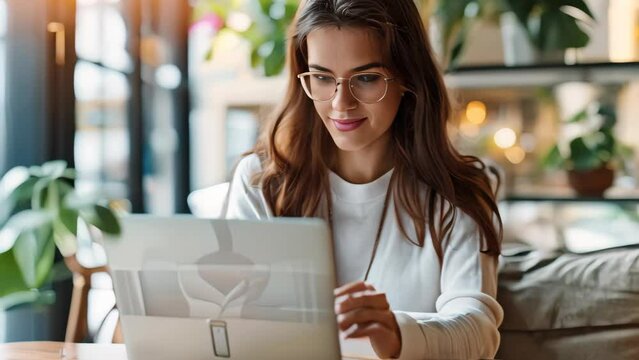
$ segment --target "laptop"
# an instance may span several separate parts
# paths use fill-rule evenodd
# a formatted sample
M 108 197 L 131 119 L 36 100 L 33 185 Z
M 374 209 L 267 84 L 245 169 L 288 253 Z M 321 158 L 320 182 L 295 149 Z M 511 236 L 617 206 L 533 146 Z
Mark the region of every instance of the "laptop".
M 122 219 L 122 235 L 118 238 L 106 238 L 104 243 L 113 282 L 128 358 L 132 360 L 156 359 L 340 359 L 340 347 L 334 311 L 334 297 L 335 279 L 333 253 L 326 224 L 318 219 L 282 219 L 263 221 L 204 219 L 187 216 L 164 217 L 133 215 Z

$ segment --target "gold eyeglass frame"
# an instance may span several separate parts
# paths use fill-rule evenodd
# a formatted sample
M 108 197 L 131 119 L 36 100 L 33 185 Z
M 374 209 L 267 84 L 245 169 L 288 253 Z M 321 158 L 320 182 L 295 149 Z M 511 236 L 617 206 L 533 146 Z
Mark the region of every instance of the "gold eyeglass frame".
M 344 80 L 347 80 L 350 94 L 355 98 L 358 102 L 366 104 L 372 104 L 380 102 L 384 99 L 388 92 L 388 85 L 389 81 L 394 81 L 396 78 L 389 78 L 382 74 L 378 72 L 364 72 L 356 73 L 349 77 L 336 77 L 330 73 L 319 71 L 308 71 L 297 75 L 303 88 L 305 93 L 311 100 L 319 102 L 323 102 L 332 101 L 335 97 L 338 91 L 338 86 L 342 84 Z M 372 102 L 365 102 L 361 100 L 354 94 L 353 89 L 353 84 L 352 86 L 351 81 L 354 77 L 363 75 L 376 75 L 381 76 L 385 83 L 385 88 L 384 92 L 381 97 L 377 100 Z M 333 94 L 329 99 L 323 100 L 318 100 L 313 98 L 303 78 L 308 75 L 312 75 L 315 74 L 325 75 L 331 77 L 335 79 L 335 90 Z

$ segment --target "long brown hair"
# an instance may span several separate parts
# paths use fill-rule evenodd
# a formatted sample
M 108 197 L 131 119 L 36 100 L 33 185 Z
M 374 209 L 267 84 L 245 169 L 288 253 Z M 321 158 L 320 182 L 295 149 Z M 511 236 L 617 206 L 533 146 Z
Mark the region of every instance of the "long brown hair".
M 401 210 L 412 218 L 417 239 L 410 239 L 402 221 L 398 221 L 402 234 L 416 246 L 423 246 L 427 227 L 438 255 L 442 261 L 442 242 L 449 236 L 459 210 L 469 215 L 477 224 L 481 240 L 481 251 L 493 255 L 499 255 L 502 232 L 501 220 L 490 181 L 485 172 L 486 167 L 477 157 L 460 155 L 453 147 L 448 138 L 446 125 L 451 113 L 451 108 L 441 72 L 436 63 L 417 8 L 412 0 L 303 0 L 290 29 L 288 48 L 289 83 L 285 99 L 259 140 L 254 151 L 261 158 L 263 171 L 254 177 L 254 181 L 260 183 L 265 197 L 275 216 L 316 216 L 322 212 L 320 208 L 328 186 L 328 168 L 336 146 L 295 76 L 308 70 L 306 40 L 310 32 L 321 27 L 358 27 L 370 29 L 379 35 L 385 52 L 384 57 L 389 69 L 409 90 L 403 98 L 391 129 L 394 149 L 394 171 L 391 184 L 397 220 Z M 496 230 L 494 218 L 500 226 Z

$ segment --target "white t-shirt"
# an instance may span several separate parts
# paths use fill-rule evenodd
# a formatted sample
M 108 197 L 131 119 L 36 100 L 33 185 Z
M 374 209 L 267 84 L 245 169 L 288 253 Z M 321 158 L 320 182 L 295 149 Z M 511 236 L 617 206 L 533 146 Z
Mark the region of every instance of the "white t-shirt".
M 493 257 L 480 253 L 479 228 L 469 216 L 458 210 L 450 240 L 443 242 L 443 263 L 441 267 L 428 233 L 422 248 L 412 244 L 402 236 L 393 213 L 394 204 L 391 196 L 377 252 L 367 280 L 379 291 L 385 293 L 399 325 L 402 339 L 400 359 L 463 358 L 493 358 L 498 348 L 500 339 L 498 328 L 503 318 L 503 310 L 495 299 L 497 287 L 497 263 Z M 370 260 L 386 193 L 393 170 L 370 183 L 364 184 L 351 184 L 332 172 L 329 176 L 333 208 L 333 225 L 338 283 L 342 284 L 363 279 Z M 230 218 L 265 219 L 273 216 L 259 186 L 252 185 L 252 175 L 262 170 L 258 155 L 253 154 L 240 160 L 231 185 L 226 216 Z M 401 216 L 407 230 L 414 239 L 412 221 L 406 216 Z

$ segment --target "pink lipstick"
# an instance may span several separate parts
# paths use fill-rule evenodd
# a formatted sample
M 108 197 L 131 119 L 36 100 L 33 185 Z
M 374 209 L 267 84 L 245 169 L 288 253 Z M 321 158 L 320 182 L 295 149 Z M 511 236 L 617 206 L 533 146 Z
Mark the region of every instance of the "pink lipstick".
M 337 129 L 337 130 L 345 132 L 354 130 L 361 126 L 367 118 L 355 119 L 335 119 L 331 118 L 330 120 L 333 121 L 334 124 Z

